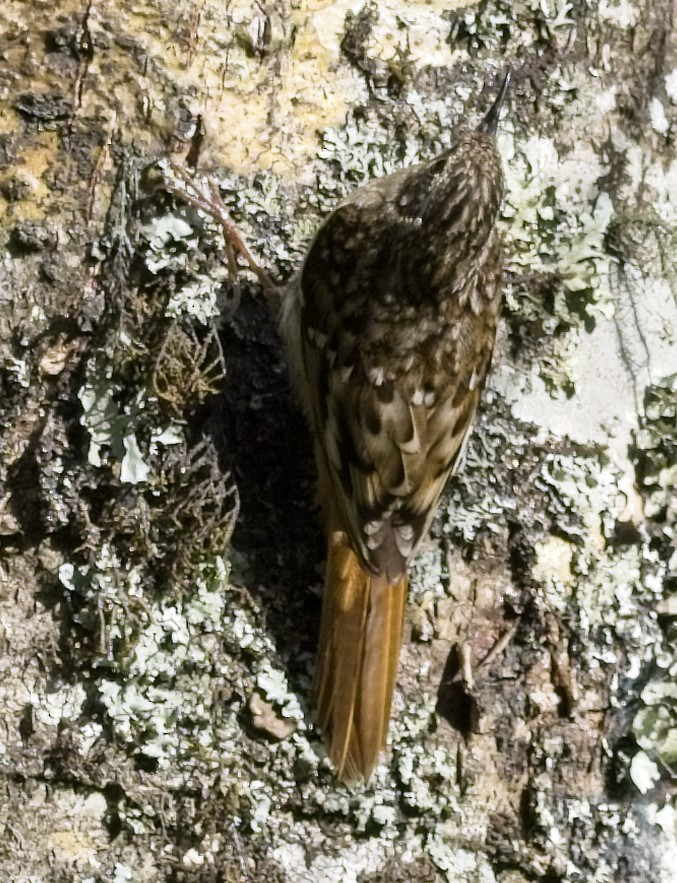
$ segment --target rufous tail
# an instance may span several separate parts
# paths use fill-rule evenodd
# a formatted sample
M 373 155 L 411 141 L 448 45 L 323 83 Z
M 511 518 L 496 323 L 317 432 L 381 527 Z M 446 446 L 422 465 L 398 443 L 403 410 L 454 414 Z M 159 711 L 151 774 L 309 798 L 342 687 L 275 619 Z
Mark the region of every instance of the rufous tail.
M 330 531 L 326 581 L 315 677 L 315 692 L 319 724 L 329 742 L 330 754 L 339 778 L 346 783 L 352 783 L 361 777 L 368 778 L 377 762 L 387 736 L 391 704 L 401 643 L 407 586 L 406 574 L 397 583 L 388 583 L 386 576 L 376 576 L 366 571 L 340 531 Z

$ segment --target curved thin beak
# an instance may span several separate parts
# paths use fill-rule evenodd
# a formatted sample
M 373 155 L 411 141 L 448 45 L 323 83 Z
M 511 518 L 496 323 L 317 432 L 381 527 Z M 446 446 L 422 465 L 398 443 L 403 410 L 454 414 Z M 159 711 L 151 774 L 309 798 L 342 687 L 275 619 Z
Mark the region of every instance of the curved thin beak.
M 508 68 L 498 95 L 495 101 L 484 119 L 478 127 L 478 131 L 491 136 L 495 136 L 504 99 L 507 92 L 511 77 L 511 69 Z

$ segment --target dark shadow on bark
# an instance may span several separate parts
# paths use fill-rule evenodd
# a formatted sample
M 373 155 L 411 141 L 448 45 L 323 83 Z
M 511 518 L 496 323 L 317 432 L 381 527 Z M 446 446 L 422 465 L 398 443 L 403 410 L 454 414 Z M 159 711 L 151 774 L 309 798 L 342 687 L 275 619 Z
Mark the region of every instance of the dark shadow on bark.
M 320 599 L 317 590 L 321 586 L 324 545 L 320 512 L 315 503 L 315 467 L 310 434 L 290 387 L 286 362 L 275 321 L 263 301 L 245 294 L 236 314 L 220 336 L 227 366 L 224 393 L 216 402 L 211 420 L 211 433 L 227 448 L 229 461 L 240 495 L 241 507 L 232 542 L 235 564 L 234 582 L 243 582 L 261 605 L 276 645 L 292 676 L 300 653 L 314 653 L 320 613 Z
M 476 700 L 469 691 L 462 677 L 460 652 L 458 645 L 454 645 L 451 649 L 446 662 L 441 682 L 438 689 L 437 713 L 444 719 L 467 740 L 476 729 L 479 721 L 479 709 Z

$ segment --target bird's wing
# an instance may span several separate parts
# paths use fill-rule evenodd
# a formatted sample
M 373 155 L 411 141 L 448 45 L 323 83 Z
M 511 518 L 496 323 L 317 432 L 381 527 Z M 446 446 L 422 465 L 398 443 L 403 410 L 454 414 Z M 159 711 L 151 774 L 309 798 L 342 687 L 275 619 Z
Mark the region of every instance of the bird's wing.
M 386 575 L 391 582 L 399 579 L 429 524 L 445 482 L 453 470 L 475 414 L 494 339 L 474 332 L 472 311 L 459 311 L 459 322 L 470 323 L 457 336 L 465 350 L 461 361 L 451 354 L 446 365 L 427 360 L 424 350 L 398 362 L 396 345 L 389 365 L 376 364 L 371 356 L 383 350 L 383 337 L 388 331 L 387 321 L 382 327 L 369 307 L 376 288 L 390 278 L 396 303 L 403 275 L 386 266 L 369 264 L 373 223 L 378 223 L 377 206 L 362 207 L 349 202 L 335 211 L 321 228 L 307 256 L 301 276 L 300 340 L 305 391 L 326 476 L 320 483 L 325 502 L 338 517 L 359 556 L 371 571 Z M 410 334 L 415 334 L 417 317 L 413 315 Z M 388 252 L 397 260 L 396 242 Z M 464 368 L 459 372 L 453 366 L 460 361 Z

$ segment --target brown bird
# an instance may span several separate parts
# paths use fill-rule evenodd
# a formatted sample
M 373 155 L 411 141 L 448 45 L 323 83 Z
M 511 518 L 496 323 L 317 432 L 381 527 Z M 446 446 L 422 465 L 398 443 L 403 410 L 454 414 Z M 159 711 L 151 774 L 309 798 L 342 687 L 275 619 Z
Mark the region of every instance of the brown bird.
M 338 777 L 346 782 L 369 777 L 386 739 L 401 642 L 407 586 L 407 565 L 427 531 L 444 485 L 453 471 L 469 433 L 491 359 L 499 309 L 503 252 L 495 224 L 502 197 L 502 171 L 494 137 L 509 80 L 508 72 L 494 105 L 477 130 L 459 130 L 451 147 L 439 157 L 366 184 L 341 203 L 320 226 L 297 277 L 290 284 L 283 307 L 282 326 L 298 391 L 314 434 L 320 497 L 327 519 L 328 556 L 315 684 L 319 724 L 328 739 Z

